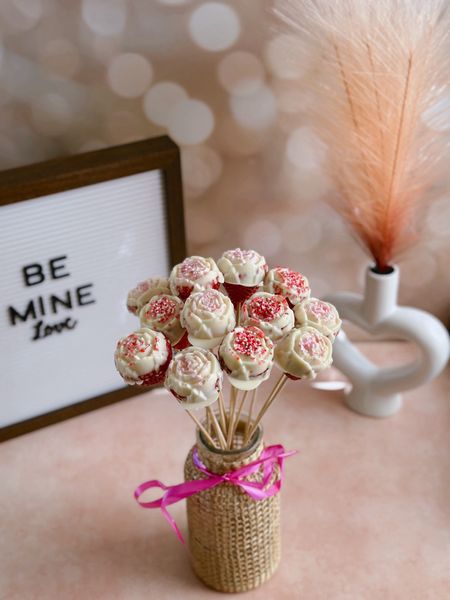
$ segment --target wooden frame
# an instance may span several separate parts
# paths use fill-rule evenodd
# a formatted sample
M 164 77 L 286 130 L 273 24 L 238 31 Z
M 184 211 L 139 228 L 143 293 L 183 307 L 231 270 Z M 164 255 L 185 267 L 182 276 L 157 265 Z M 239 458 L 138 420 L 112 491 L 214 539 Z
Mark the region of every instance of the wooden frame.
M 183 202 L 179 148 L 166 136 L 146 140 L 18 168 L 0 173 L 0 206 L 23 201 L 143 172 L 162 170 L 165 191 L 170 259 L 172 265 L 182 261 L 186 254 Z M 127 387 L 73 404 L 29 419 L 0 428 L 0 442 L 93 410 L 141 393 L 146 390 L 141 388 Z

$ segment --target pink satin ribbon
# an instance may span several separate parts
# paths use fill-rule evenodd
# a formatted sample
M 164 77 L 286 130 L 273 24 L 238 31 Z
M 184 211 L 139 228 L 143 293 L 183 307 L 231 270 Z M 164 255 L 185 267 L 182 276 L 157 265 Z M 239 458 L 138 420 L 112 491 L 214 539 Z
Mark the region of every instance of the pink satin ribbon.
M 298 451 L 286 451 L 282 445 L 273 445 L 264 449 L 259 459 L 236 470 L 220 475 L 210 472 L 201 461 L 195 448 L 193 454 L 193 461 L 196 468 L 206 475 L 206 479 L 188 481 L 174 486 L 167 486 L 157 480 L 150 480 L 139 485 L 135 491 L 134 496 L 139 505 L 144 508 L 159 508 L 183 544 L 185 541 L 174 519 L 168 511 L 167 507 L 181 500 L 205 490 L 210 489 L 222 483 L 228 483 L 238 486 L 251 497 L 255 500 L 261 500 L 273 496 L 278 493 L 281 487 L 284 468 L 284 459 L 293 455 Z M 138 499 L 143 493 L 152 488 L 158 488 L 164 491 L 162 497 L 150 502 L 142 502 Z M 247 481 L 246 477 L 257 472 L 262 467 L 263 475 L 261 482 Z M 279 476 L 271 485 L 270 481 L 273 477 L 276 464 L 280 471 Z

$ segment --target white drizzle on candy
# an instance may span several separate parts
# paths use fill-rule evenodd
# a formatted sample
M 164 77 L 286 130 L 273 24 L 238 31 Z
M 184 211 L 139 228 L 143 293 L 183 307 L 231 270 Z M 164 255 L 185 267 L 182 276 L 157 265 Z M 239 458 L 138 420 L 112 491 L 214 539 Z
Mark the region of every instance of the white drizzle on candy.
M 237 249 L 225 251 L 217 263 L 220 270 L 223 274 L 226 283 L 248 286 L 261 285 L 268 268 L 265 258 L 253 250 L 243 250 L 236 248 Z
M 236 322 L 234 309 L 231 301 L 227 296 L 216 290 L 207 290 L 192 294 L 186 301 L 181 317 L 182 326 L 185 327 L 188 333 L 188 338 L 191 343 L 206 348 L 212 348 L 218 345 L 224 336 L 230 331 L 234 329 Z
M 219 348 L 219 359 L 232 384 L 239 389 L 250 390 L 255 388 L 268 378 L 273 364 L 274 344 L 258 327 L 238 327 L 225 336 Z
M 243 326 L 258 326 L 273 342 L 277 342 L 294 327 L 294 315 L 288 304 L 287 300 L 281 296 L 272 294 L 265 292 L 257 292 L 242 304 L 241 311 L 241 322 Z
M 332 304 L 322 301 L 316 298 L 310 298 L 297 304 L 294 308 L 295 318 L 297 326 L 301 326 L 308 325 L 316 329 L 333 341 L 340 330 L 342 322 L 336 309 Z
M 187 257 L 182 263 L 180 263 L 174 266 L 169 277 L 170 287 L 172 294 L 180 297 L 185 300 L 191 293 L 208 289 L 213 288 L 217 289 L 223 281 L 223 277 L 215 262 L 212 258 L 206 258 L 198 256 Z
M 222 388 L 223 375 L 219 364 L 213 353 L 203 348 L 192 347 L 181 351 L 175 355 L 167 371 L 164 385 L 178 400 L 187 410 L 199 409 L 210 405 L 216 401 Z
M 293 329 L 277 346 L 275 350 L 275 361 L 281 370 L 291 377 L 301 379 L 314 379 L 317 373 L 329 367 L 332 362 L 332 344 L 330 340 L 316 329 L 307 325 L 297 329 Z
M 134 385 L 152 385 L 160 382 L 163 378 L 167 367 L 172 355 L 171 347 L 169 342 L 163 334 L 147 328 L 141 328 L 118 341 L 115 353 L 114 358 L 116 368 L 127 384 Z
M 184 305 L 181 299 L 172 295 L 162 294 L 161 295 L 153 296 L 148 303 L 144 305 L 140 312 L 140 319 L 141 327 L 146 327 L 164 333 L 172 344 L 175 345 L 181 339 L 185 332 L 181 324 L 180 317 Z

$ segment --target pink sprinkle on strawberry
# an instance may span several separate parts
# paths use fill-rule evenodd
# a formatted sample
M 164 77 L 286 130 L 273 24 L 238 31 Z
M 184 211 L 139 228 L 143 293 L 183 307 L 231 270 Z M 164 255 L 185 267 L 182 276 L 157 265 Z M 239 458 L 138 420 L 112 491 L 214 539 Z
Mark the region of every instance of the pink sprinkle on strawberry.
M 252 317 L 265 321 L 271 321 L 277 319 L 288 307 L 286 300 L 279 296 L 274 296 L 269 298 L 265 297 L 257 296 L 249 302 L 249 312 Z
M 138 336 L 135 334 L 131 334 L 124 339 L 119 341 L 118 345 L 122 346 L 124 354 L 128 357 L 134 356 L 137 352 L 141 353 L 145 353 L 149 347 L 142 337 Z
M 253 260 L 255 256 L 255 252 L 252 250 L 242 250 L 239 248 L 227 251 L 224 255 L 235 262 L 239 262 L 244 263 Z
M 148 290 L 149 288 L 149 282 L 147 281 L 142 281 L 137 284 L 136 289 L 137 292 L 142 293 Z
M 326 351 L 326 347 L 323 341 L 319 335 L 313 334 L 307 334 L 302 337 L 300 343 L 301 348 L 304 354 L 308 354 L 310 356 L 314 358 L 321 358 Z
M 198 258 L 188 258 L 183 261 L 180 267 L 180 272 L 183 277 L 189 280 L 196 280 L 202 277 L 208 273 L 210 269 L 208 265 L 204 262 Z
M 233 347 L 235 351 L 246 356 L 253 357 L 265 350 L 264 349 L 264 345 L 265 335 L 258 327 L 246 327 L 236 333 L 233 342 Z
M 149 309 L 146 313 L 147 318 L 149 317 L 152 319 L 159 321 L 159 323 L 165 323 L 174 317 L 176 313 L 177 307 L 176 301 L 167 296 L 156 297 L 151 300 Z
M 156 385 L 160 383 L 164 380 L 166 372 L 172 359 L 172 349 L 170 343 L 166 338 L 166 344 L 168 355 L 166 362 L 158 369 L 154 371 L 151 371 L 145 374 L 140 376 L 143 385 L 148 386 Z
M 299 291 L 300 292 L 304 292 L 308 288 L 305 278 L 299 273 L 288 268 L 278 267 L 276 270 L 279 275 L 281 279 L 286 285 Z
M 199 300 L 199 304 L 200 304 L 202 308 L 210 312 L 215 312 L 221 309 L 223 304 L 222 299 L 219 293 L 215 290 L 208 290 L 203 293 Z
M 316 316 L 326 320 L 328 318 L 331 316 L 332 311 L 331 307 L 327 304 L 320 301 L 314 301 L 309 303 L 308 308 L 309 311 Z

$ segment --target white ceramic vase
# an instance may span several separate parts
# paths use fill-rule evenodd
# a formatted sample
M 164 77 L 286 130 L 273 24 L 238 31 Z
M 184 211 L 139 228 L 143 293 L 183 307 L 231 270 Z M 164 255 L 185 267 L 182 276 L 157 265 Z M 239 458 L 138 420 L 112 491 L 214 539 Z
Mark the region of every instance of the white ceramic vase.
M 428 313 L 414 308 L 398 306 L 397 302 L 399 278 L 399 271 L 396 266 L 389 274 L 379 274 L 369 267 L 366 273 L 365 289 L 363 295 L 345 292 L 339 292 L 328 296 L 326 300 L 335 305 L 342 319 L 349 321 L 377 338 L 403 339 L 415 343 L 419 354 L 413 362 L 392 368 L 378 367 L 366 358 L 347 337 L 342 330 L 334 343 L 334 365 L 350 379 L 352 386 L 346 397 L 346 403 L 353 410 L 364 415 L 374 417 L 386 417 L 394 414 L 401 408 L 402 400 L 400 392 L 414 388 L 432 379 L 440 373 L 448 361 L 450 350 L 450 339 L 447 331 L 440 321 Z

